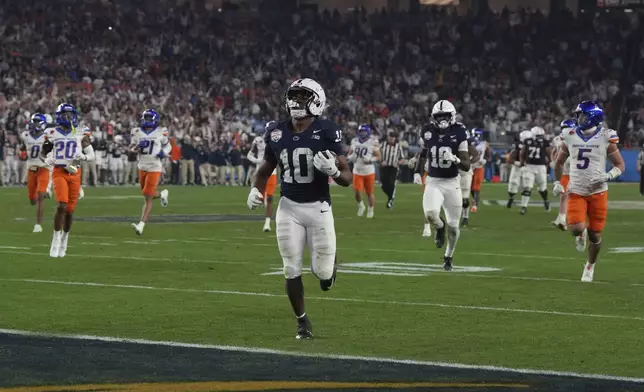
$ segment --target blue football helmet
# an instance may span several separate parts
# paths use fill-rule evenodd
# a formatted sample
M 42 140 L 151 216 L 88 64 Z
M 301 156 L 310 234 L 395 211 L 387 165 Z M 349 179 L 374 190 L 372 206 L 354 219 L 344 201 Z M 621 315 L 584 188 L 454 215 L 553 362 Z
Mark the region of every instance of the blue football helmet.
M 569 128 L 575 128 L 577 125 L 575 121 L 576 120 L 570 119 L 565 119 L 567 120 L 563 120 L 560 124 L 560 128 L 561 130 Z
M 29 122 L 28 124 L 28 128 L 31 133 L 41 132 L 45 130 L 47 125 L 47 121 L 45 115 L 44 115 L 40 113 L 34 113 L 31 117 Z
M 141 122 L 140 124 L 142 129 L 149 128 L 154 129 L 158 127 L 160 115 L 153 109 L 147 109 L 142 113 L 141 118 Z
M 368 140 L 371 135 L 371 129 L 369 125 L 365 124 L 361 125 L 360 125 L 357 132 L 358 138 L 360 142 L 364 142 Z
M 68 103 L 62 103 L 57 107 L 56 112 L 56 124 L 63 127 L 70 128 L 78 126 L 78 114 L 76 108 L 72 105 Z
M 586 130 L 599 125 L 603 120 L 603 110 L 596 102 L 590 101 L 584 101 L 577 105 L 574 111 L 574 117 L 578 125 L 581 130 Z

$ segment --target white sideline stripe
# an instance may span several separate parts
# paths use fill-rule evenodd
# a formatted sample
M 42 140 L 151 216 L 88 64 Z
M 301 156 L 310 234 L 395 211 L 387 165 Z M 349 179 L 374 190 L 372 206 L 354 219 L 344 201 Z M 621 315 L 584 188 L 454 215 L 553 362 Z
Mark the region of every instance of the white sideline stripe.
M 315 300 L 390 305 L 419 306 L 475 310 L 517 313 L 523 313 L 553 315 L 575 317 L 630 320 L 644 321 L 644 317 L 569 312 L 514 308 L 507 308 L 483 306 L 461 305 L 439 303 L 423 302 L 373 300 L 354 298 L 322 297 L 309 296 L 308 299 Z M 74 286 L 84 286 L 110 288 L 122 288 L 176 292 L 199 293 L 265 297 L 286 298 L 287 295 L 255 292 L 248 292 L 228 290 L 208 290 L 177 288 L 171 288 L 150 286 L 130 285 L 97 283 L 93 282 L 59 281 L 53 280 L 31 279 L 0 278 L 0 281 L 4 281 L 47 284 L 54 284 Z
M 108 259 L 136 260 L 141 261 L 157 261 L 166 262 L 189 263 L 200 263 L 223 264 L 241 265 L 254 264 L 254 263 L 239 261 L 240 262 L 216 260 L 197 260 L 158 258 L 152 258 L 129 256 L 94 255 L 80 254 L 75 254 L 68 254 L 64 257 L 73 257 L 89 259 L 93 258 Z M 49 258 L 49 254 L 47 253 L 11 251 L 0 250 L 0 253 L 15 254 L 22 254 L 43 256 L 44 257 Z
M 588 374 L 562 371 L 505 367 L 484 365 L 477 365 L 447 362 L 429 361 L 383 357 L 376 357 L 321 353 L 308 353 L 264 348 L 192 343 L 173 341 L 162 341 L 131 338 L 73 334 L 62 334 L 0 328 L 0 334 L 57 339 L 71 339 L 85 341 L 93 341 L 173 347 L 189 348 L 262 354 L 308 358 L 359 361 L 399 364 L 418 366 L 437 367 L 468 370 L 475 370 L 535 375 L 567 377 L 637 383 L 644 383 L 644 378 L 614 376 L 603 374 Z
M 0 246 L 0 249 L 20 249 L 27 250 L 31 249 L 30 247 L 26 247 L 8 246 Z

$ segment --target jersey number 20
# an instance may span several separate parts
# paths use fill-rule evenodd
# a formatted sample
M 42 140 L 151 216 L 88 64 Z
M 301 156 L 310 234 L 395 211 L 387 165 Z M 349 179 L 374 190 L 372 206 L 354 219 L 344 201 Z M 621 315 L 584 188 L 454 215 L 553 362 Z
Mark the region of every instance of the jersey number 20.
M 280 159 L 283 169 L 283 181 L 287 183 L 299 183 L 301 184 L 313 182 L 314 177 L 313 152 L 310 148 L 297 148 L 292 152 L 291 161 L 293 162 L 289 162 L 289 152 L 285 149 L 280 152 Z
M 452 161 L 445 160 L 443 158 L 446 153 L 451 152 L 451 147 L 443 146 L 438 148 L 435 145 L 431 147 L 430 152 L 432 156 L 431 162 L 431 166 L 437 168 L 442 168 L 446 169 L 452 166 Z M 438 154 L 437 152 L 438 149 Z M 440 160 L 439 158 L 440 155 Z
M 55 159 L 63 160 L 66 159 L 73 159 L 76 152 L 77 142 L 74 140 L 70 140 L 66 141 L 59 141 L 55 143 Z

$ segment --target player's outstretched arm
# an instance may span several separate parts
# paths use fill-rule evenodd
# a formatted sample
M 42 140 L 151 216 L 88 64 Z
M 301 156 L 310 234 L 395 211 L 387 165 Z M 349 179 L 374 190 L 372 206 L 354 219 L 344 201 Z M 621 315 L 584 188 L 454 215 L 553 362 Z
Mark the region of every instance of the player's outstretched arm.
M 476 147 L 469 145 L 468 148 L 468 154 L 470 158 L 470 162 L 475 162 L 479 161 L 480 157 L 480 154 Z
M 254 183 L 254 187 L 258 189 L 262 195 L 265 192 L 266 184 L 272 173 L 277 166 L 277 159 L 269 145 L 267 144 L 263 160 L 257 169 L 255 173 Z
M 470 170 L 471 165 L 470 160 L 470 158 L 469 147 L 468 150 L 459 150 L 458 153 L 458 159 L 459 157 L 460 161 L 458 164 L 459 169 L 466 172 Z
M 340 155 L 337 158 L 337 165 L 339 172 L 340 170 L 340 175 L 336 178 L 333 179 L 337 184 L 344 187 L 349 187 L 352 183 L 352 174 L 350 170 L 348 165 L 346 156 Z
M 621 154 L 616 144 L 610 143 L 607 149 L 607 155 L 610 160 L 613 167 L 608 173 L 611 177 L 610 179 L 615 178 L 620 175 L 625 171 L 625 163 Z

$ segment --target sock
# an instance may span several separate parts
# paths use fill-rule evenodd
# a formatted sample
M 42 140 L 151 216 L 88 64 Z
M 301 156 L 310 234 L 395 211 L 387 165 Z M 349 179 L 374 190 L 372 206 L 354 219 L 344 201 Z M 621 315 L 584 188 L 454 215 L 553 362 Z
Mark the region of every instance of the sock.
M 306 315 L 306 313 L 301 314 L 303 315 L 297 316 L 295 317 L 298 319 L 300 319 L 305 317 Z
M 60 237 L 61 242 L 65 242 L 67 240 L 69 233 L 70 232 L 63 232 L 65 231 L 61 232 Z
M 546 201 L 548 200 L 548 191 L 546 190 L 544 191 L 540 191 L 539 193 L 545 202 Z
M 465 208 L 464 210 L 463 208 L 463 214 L 462 212 L 463 218 L 467 219 L 469 218 L 469 214 L 470 212 L 469 208 Z
M 508 192 L 509 198 L 509 199 L 513 200 L 516 194 L 517 193 L 512 193 Z
M 270 217 L 266 217 L 265 220 L 265 225 L 270 225 L 271 219 Z
M 54 231 L 52 242 L 60 243 L 61 238 L 62 234 L 62 230 L 60 231 Z
M 143 230 L 145 226 L 145 222 L 141 221 L 140 221 L 138 225 L 141 231 L 142 230 Z
M 565 213 L 563 214 L 560 213 L 558 216 L 559 223 L 564 224 L 566 224 L 566 215 Z
M 373 212 L 374 208 L 373 206 L 369 206 L 368 208 L 368 212 Z
M 530 200 L 530 196 L 522 195 L 521 200 L 521 206 L 527 208 L 528 204 Z
M 454 227 L 452 226 L 448 226 L 447 231 L 447 245 L 445 253 L 445 257 L 452 257 L 456 247 L 456 244 L 460 235 L 460 230 L 458 226 Z
M 474 205 L 477 206 L 478 206 L 479 203 L 480 191 L 474 191 L 473 193 Z
M 358 202 L 359 209 L 360 208 L 364 208 L 365 206 L 363 202 L 364 201 L 362 201 Z
M 427 230 L 431 230 L 431 227 L 429 223 L 425 223 L 424 225 L 424 229 Z

